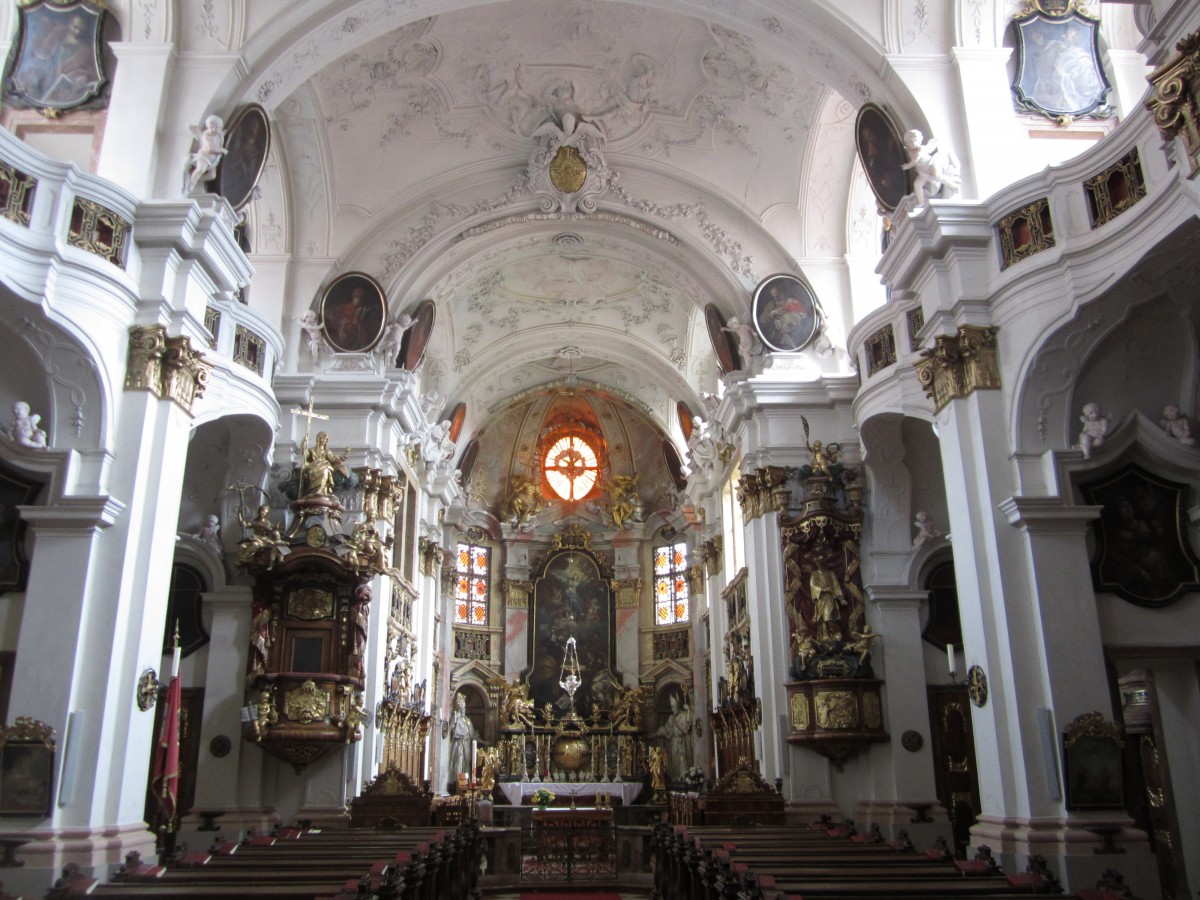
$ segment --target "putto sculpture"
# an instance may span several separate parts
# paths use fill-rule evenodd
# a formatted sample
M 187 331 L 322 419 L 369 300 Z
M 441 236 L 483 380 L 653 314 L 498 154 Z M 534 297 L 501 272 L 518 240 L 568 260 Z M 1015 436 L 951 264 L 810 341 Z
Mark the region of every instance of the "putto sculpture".
M 903 142 L 908 154 L 909 161 L 901 166 L 905 170 L 912 170 L 915 175 L 913 190 L 917 206 L 925 205 L 927 198 L 938 197 L 944 199 L 955 196 L 961 188 L 961 175 L 958 161 L 950 152 L 939 149 L 934 138 L 925 141 L 921 131 L 912 128 L 904 135 Z

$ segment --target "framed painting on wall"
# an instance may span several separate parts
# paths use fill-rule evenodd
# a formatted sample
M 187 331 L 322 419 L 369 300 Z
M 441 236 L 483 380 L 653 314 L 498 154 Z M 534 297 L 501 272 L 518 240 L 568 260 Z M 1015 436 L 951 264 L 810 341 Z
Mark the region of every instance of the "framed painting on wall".
M 858 112 L 855 125 L 855 136 L 856 148 L 868 182 L 881 210 L 892 213 L 909 190 L 909 177 L 903 167 L 907 162 L 907 156 L 898 131 L 885 111 L 875 104 L 867 103 Z
M 398 362 L 400 366 L 409 371 L 415 371 L 422 361 L 436 320 L 436 307 L 433 300 L 427 299 L 419 303 L 413 314 L 413 324 L 404 334 L 401 345 Z
M 238 110 L 226 129 L 225 154 L 215 175 L 216 192 L 227 200 L 235 211 L 240 210 L 251 200 L 263 172 L 270 149 L 270 124 L 265 110 L 257 104 L 251 104 Z
M 341 276 L 328 286 L 321 301 L 321 318 L 327 339 L 336 352 L 354 353 L 369 351 L 380 340 L 387 317 L 386 301 L 382 287 L 370 276 L 356 271 Z
M 764 279 L 755 291 L 753 303 L 753 320 L 760 338 L 767 347 L 778 352 L 797 352 L 815 340 L 819 330 L 820 318 L 815 295 L 805 282 L 793 275 L 779 274 Z

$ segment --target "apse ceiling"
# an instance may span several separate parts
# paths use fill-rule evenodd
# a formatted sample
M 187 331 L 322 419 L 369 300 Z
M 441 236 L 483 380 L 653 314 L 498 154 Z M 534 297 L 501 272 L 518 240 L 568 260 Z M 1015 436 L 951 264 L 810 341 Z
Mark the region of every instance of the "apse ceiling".
M 252 77 L 254 98 L 270 108 L 279 139 L 281 182 L 290 209 L 288 242 L 307 257 L 333 260 L 326 282 L 340 272 L 361 269 L 380 279 L 397 311 L 432 296 L 440 309 L 426 369 L 427 384 L 453 400 L 468 399 L 473 412 L 497 408 L 528 389 L 570 377 L 605 385 L 668 423 L 675 401 L 717 389 L 717 372 L 702 318 L 706 303 L 744 317 L 756 280 L 777 271 L 795 271 L 809 244 L 828 257 L 844 253 L 845 209 L 853 169 L 852 112 L 868 91 L 860 80 L 854 106 L 826 82 L 855 83 L 844 58 L 819 29 L 797 30 L 770 19 L 756 25 L 757 38 L 707 18 L 633 4 L 568 0 L 516 0 L 478 5 L 416 20 L 397 3 L 358 3 L 355 13 L 332 17 Z M 528 186 L 528 170 L 539 128 L 568 114 L 596 129 L 613 179 L 594 216 L 577 216 L 542 208 Z M 822 194 L 805 226 L 806 188 L 816 175 Z M 792 43 L 783 54 L 777 38 L 786 30 Z

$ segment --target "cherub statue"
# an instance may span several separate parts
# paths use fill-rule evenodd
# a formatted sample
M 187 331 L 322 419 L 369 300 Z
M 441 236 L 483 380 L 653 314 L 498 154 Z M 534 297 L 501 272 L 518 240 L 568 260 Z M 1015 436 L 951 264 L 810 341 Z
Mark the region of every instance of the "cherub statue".
M 374 350 L 391 368 L 395 366 L 400 352 L 405 332 L 414 324 L 415 320 L 407 314 L 403 314 L 389 322 L 385 328 L 382 339 Z
M 1163 418 L 1160 423 L 1166 433 L 1177 440 L 1183 445 L 1193 446 L 1196 442 L 1192 435 L 1190 423 L 1187 416 L 1183 414 L 1179 406 L 1175 404 L 1168 404 L 1163 411 Z
M 742 322 L 736 317 L 731 317 L 722 329 L 733 334 L 737 337 L 739 353 L 743 365 L 747 365 L 754 348 L 754 335 L 750 325 Z
M 522 528 L 528 527 L 547 505 L 541 494 L 540 485 L 535 478 L 523 475 L 515 475 L 512 479 L 512 489 L 501 505 L 500 514 L 501 520 Z
M 356 524 L 346 542 L 351 551 L 349 559 L 357 569 L 367 569 L 382 574 L 389 572 L 389 563 L 386 553 L 391 544 L 391 539 L 386 543 L 380 539 L 373 525 L 365 520 Z
M 939 195 L 946 199 L 957 194 L 961 186 L 961 178 L 958 161 L 948 152 L 939 150 L 935 140 L 924 141 L 922 132 L 915 129 L 906 132 L 903 141 L 910 160 L 901 167 L 905 170 L 914 170 L 916 175 L 913 190 L 917 206 L 925 205 L 927 196 Z
M 48 449 L 48 444 L 47 432 L 39 427 L 41 416 L 37 414 L 31 414 L 29 403 L 22 401 L 16 401 L 13 405 L 13 421 L 10 430 L 10 434 L 13 440 L 22 446 L 37 449 Z
M 1080 419 L 1082 429 L 1079 438 L 1079 445 L 1085 458 L 1090 458 L 1092 451 L 1103 444 L 1109 428 L 1109 420 L 1103 414 L 1098 403 L 1090 402 L 1084 405 Z
M 693 419 L 692 433 L 688 441 L 691 468 L 695 471 L 712 468 L 718 455 L 718 447 L 712 436 L 711 429 L 706 420 L 696 415 Z
M 912 543 L 913 549 L 917 549 L 930 539 L 941 536 L 933 520 L 927 512 L 923 511 L 918 511 L 915 515 L 914 524 L 917 530 Z
M 215 176 L 218 165 L 225 154 L 223 122 L 219 116 L 211 115 L 204 120 L 203 127 L 189 126 L 195 139 L 196 149 L 188 156 L 187 194 L 195 193 L 203 182 L 210 180 Z
M 798 668 L 803 671 L 817 654 L 817 645 L 808 629 L 802 625 L 799 629 L 791 634 L 795 655 L 799 660 Z
M 270 505 L 262 504 L 258 509 L 256 517 L 252 520 L 246 519 L 241 508 L 238 509 L 238 520 L 243 529 L 250 530 L 250 535 L 238 544 L 238 560 L 244 564 L 251 562 L 261 550 L 270 549 L 270 554 L 267 569 L 271 568 L 283 559 L 282 547 L 286 546 L 279 529 L 270 519 Z
M 821 440 L 815 440 L 807 448 L 811 455 L 811 466 L 814 474 L 825 475 L 831 475 L 831 467 L 837 463 L 837 458 L 840 451 L 840 445 L 836 443 L 822 444 Z
M 321 353 L 331 353 L 332 349 L 324 336 L 324 327 L 314 310 L 307 310 L 300 319 L 293 317 L 300 325 L 307 337 L 307 346 L 314 366 L 318 363 Z
M 257 717 L 254 721 L 254 727 L 256 740 L 261 741 L 270 725 L 277 723 L 278 718 L 271 700 L 271 694 L 269 690 L 261 690 L 254 705 L 257 712 Z
M 219 551 L 220 549 L 220 526 L 219 517 L 214 514 L 209 514 L 206 518 L 205 523 L 198 532 L 191 537 L 211 545 Z
M 872 631 L 870 625 L 866 625 L 861 632 L 851 631 L 852 640 L 845 643 L 845 652 L 857 653 L 859 657 L 859 666 L 865 665 L 866 659 L 873 645 L 879 640 L 879 636 Z

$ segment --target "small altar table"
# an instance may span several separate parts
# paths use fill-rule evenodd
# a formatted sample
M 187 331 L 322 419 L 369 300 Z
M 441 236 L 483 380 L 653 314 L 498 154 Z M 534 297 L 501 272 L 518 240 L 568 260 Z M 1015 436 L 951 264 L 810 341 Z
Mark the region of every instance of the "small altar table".
M 598 794 L 606 793 L 615 797 L 620 796 L 623 805 L 628 806 L 641 793 L 643 786 L 642 782 L 623 781 L 625 782 L 568 782 L 564 783 L 544 782 L 499 782 L 498 787 L 513 806 L 521 806 L 524 799 L 530 797 L 536 790 L 547 789 L 555 795 L 555 804 L 560 805 L 569 798 L 573 797 L 577 799 L 582 797 L 593 798 Z

